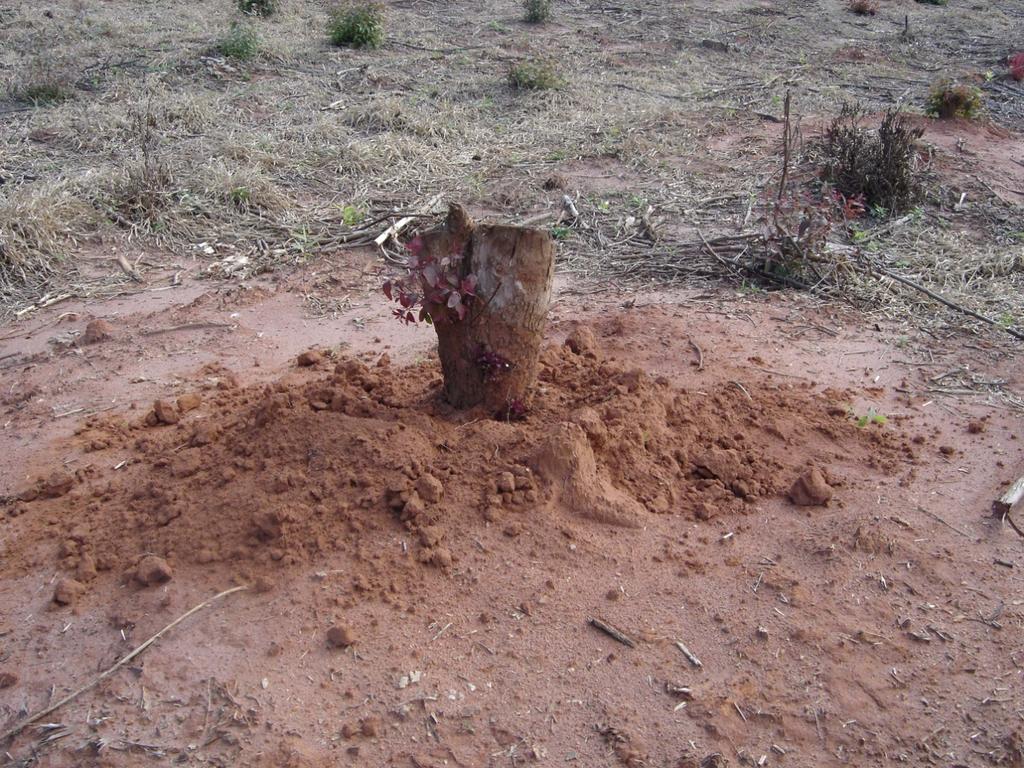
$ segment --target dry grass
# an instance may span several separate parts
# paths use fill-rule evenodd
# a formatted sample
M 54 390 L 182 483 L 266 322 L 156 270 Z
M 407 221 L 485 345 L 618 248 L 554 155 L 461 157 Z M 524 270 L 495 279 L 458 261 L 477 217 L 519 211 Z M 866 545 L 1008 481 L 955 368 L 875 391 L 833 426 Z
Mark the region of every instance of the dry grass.
M 825 115 L 837 110 L 849 84 L 872 83 L 862 95 L 875 110 L 907 90 L 921 104 L 927 91 L 916 66 L 986 63 L 1021 18 L 1013 0 L 1000 0 L 983 16 L 950 5 L 938 26 L 908 47 L 882 22 L 856 32 L 876 49 L 870 71 L 884 77 L 870 80 L 865 64 L 833 55 L 856 21 L 850 13 L 817 15 L 812 29 L 804 19 L 698 0 L 696 6 L 664 2 L 608 7 L 560 4 L 557 25 L 524 25 L 522 2 L 389 5 L 386 40 L 378 51 L 333 48 L 326 37 L 328 8 L 312 0 L 283 2 L 270 19 L 251 18 L 265 53 L 241 67 L 209 53 L 238 13 L 233 3 L 87 4 L 55 0 L 51 20 L 23 4 L 0 17 L 9 44 L 0 53 L 0 75 L 8 84 L 23 75 L 32 45 L 62 29 L 60 60 L 74 62 L 71 99 L 37 108 L 0 104 L 7 142 L 0 172 L 0 237 L 4 241 L 2 299 L 8 308 L 25 297 L 35 271 L 54 281 L 89 240 L 132 237 L 137 244 L 191 253 L 198 242 L 227 242 L 251 253 L 261 268 L 331 249 L 348 230 L 343 211 L 355 203 L 372 217 L 396 208 L 413 207 L 438 192 L 505 219 L 534 214 L 561 199 L 540 187 L 552 173 L 568 174 L 590 228 L 560 231 L 564 265 L 595 277 L 617 270 L 642 279 L 721 278 L 722 268 L 672 259 L 671 242 L 695 243 L 697 227 L 712 236 L 748 231 L 756 221 L 745 215 L 778 170 L 773 126 L 753 113 L 778 114 L 785 81 L 799 81 L 794 100 L 801 111 Z M 504 81 L 513 59 L 555 57 L 567 84 L 559 91 L 514 91 Z M 629 223 L 641 198 L 654 209 L 660 240 L 652 244 Z M 1024 126 L 1018 102 L 988 92 L 990 114 L 1008 125 Z M 134 115 L 152 114 L 150 146 L 145 148 Z M 597 21 L 610 31 L 605 39 L 564 33 L 583 30 Z M 730 41 L 729 56 L 700 43 L 704 39 Z M 766 137 L 755 152 L 747 151 L 747 135 Z M 1017 276 L 996 277 L 1006 296 Z M 24 206 L 34 209 L 31 227 L 21 223 Z M 991 242 L 993 257 L 1014 247 Z

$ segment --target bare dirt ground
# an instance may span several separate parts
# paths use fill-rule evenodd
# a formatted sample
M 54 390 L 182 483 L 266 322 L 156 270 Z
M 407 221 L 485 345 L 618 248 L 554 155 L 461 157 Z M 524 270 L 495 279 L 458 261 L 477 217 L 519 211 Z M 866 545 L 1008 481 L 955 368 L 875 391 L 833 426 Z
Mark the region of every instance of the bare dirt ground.
M 0 246 L 4 324 L 0 342 L 0 735 L 84 685 L 195 606 L 231 588 L 76 699 L 0 742 L 0 765 L 432 766 L 1024 765 L 1024 540 L 989 512 L 993 499 L 1024 470 L 1020 344 L 1003 331 L 1021 327 L 1022 89 L 1000 69 L 1023 29 L 1017 2 L 941 6 L 882 0 L 876 17 L 854 16 L 840 2 L 559 3 L 553 23 L 527 27 L 516 4 L 389 3 L 387 44 L 378 52 L 335 51 L 323 42 L 323 6 L 296 1 L 259 26 L 263 50 L 253 63 L 229 63 L 213 49 L 231 17 L 230 4 L 0 3 L 1 71 L 14 87 L 54 65 L 72 90 L 59 104 L 0 104 Z M 550 228 L 559 243 L 559 275 L 536 401 L 524 422 L 451 411 L 441 400 L 432 329 L 396 324 L 379 292 L 389 256 L 357 243 L 436 197 L 466 201 L 477 216 L 550 225 L 568 192 L 581 216 Z M 855 276 L 814 292 L 773 292 L 728 268 L 702 242 L 756 229 L 762 196 L 778 177 L 781 94 L 792 91 L 808 136 L 851 95 L 877 113 L 901 97 L 918 108 L 935 76 L 948 73 L 978 84 L 988 112 L 981 122 L 920 120 L 931 157 L 926 198 L 909 215 L 865 220 L 848 238 L 863 258 L 994 320 L 980 324 L 893 280 Z M 555 59 L 569 84 L 555 93 L 515 94 L 503 82 L 508 65 L 529 55 Z M 38 48 L 56 30 L 68 30 L 59 47 Z

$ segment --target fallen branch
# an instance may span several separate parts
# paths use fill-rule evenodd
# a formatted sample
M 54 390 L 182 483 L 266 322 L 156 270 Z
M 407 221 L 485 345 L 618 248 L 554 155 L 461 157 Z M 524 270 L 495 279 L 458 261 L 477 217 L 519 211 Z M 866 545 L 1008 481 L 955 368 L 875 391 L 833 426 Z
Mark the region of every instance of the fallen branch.
M 949 300 L 921 285 L 909 279 L 893 273 L 882 267 L 872 266 L 871 269 L 894 280 L 923 293 L 943 305 L 993 326 L 1001 328 L 1011 335 L 1018 339 L 1024 340 L 1024 334 L 1011 327 L 1007 327 L 998 321 Z
M 637 643 L 617 629 L 597 618 L 590 618 L 589 623 L 599 630 L 607 634 L 614 639 L 623 644 L 631 648 L 635 648 Z
M 378 248 L 383 248 L 384 244 L 391 238 L 397 236 L 406 227 L 411 223 L 416 220 L 417 216 L 406 216 L 391 225 L 375 238 L 374 243 Z M 443 195 L 437 194 L 432 198 L 418 211 L 418 215 L 425 215 L 431 213 L 441 200 Z
M 140 654 L 167 632 L 194 614 L 218 600 L 233 593 L 247 589 L 248 585 L 241 585 L 226 590 L 197 605 L 179 617 L 159 631 L 118 661 L 112 666 L 89 682 L 49 707 L 27 718 L 11 729 L 0 735 L 0 743 L 4 742 L 16 735 L 33 723 L 59 709 L 85 692 L 91 689 Z

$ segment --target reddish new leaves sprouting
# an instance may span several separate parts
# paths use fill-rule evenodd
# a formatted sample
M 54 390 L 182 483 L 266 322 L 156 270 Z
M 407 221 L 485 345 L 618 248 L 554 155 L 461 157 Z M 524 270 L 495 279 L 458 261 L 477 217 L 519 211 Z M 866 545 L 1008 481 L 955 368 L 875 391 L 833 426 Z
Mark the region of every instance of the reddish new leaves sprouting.
M 472 273 L 462 274 L 463 256 L 460 244 L 455 244 L 452 253 L 439 258 L 427 251 L 422 236 L 417 236 L 405 245 L 409 255 L 406 275 L 383 283 L 383 291 L 386 297 L 400 305 L 392 311 L 394 316 L 407 324 L 422 321 L 430 323 L 451 322 L 464 320 L 469 310 L 469 305 L 476 294 L 477 277 Z

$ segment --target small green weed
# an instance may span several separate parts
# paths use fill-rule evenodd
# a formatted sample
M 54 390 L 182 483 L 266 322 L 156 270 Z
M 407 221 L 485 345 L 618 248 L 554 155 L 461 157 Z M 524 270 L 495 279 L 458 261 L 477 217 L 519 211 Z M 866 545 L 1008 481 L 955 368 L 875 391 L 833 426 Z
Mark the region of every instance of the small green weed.
M 217 50 L 227 58 L 239 61 L 247 61 L 253 59 L 258 53 L 260 44 L 258 33 L 252 26 L 235 22 L 231 26 L 228 32 L 218 43 Z
M 341 47 L 378 48 L 384 41 L 384 15 L 383 6 L 372 3 L 337 8 L 329 14 L 328 35 L 333 45 Z
M 570 236 L 571 232 L 570 228 L 563 226 L 553 226 L 550 231 L 551 236 L 556 240 L 565 240 Z
M 982 110 L 982 94 L 978 88 L 963 84 L 956 84 L 946 78 L 937 82 L 930 90 L 925 109 L 927 114 L 943 119 L 948 119 L 957 117 L 972 119 L 978 116 Z
M 530 23 L 542 23 L 548 21 L 552 16 L 552 4 L 551 0 L 524 0 L 525 20 Z
M 509 71 L 508 80 L 511 87 L 518 90 L 546 90 L 557 89 L 563 86 L 563 81 L 551 64 L 538 61 L 525 61 L 513 65 Z
M 351 227 L 355 226 L 363 221 L 365 217 L 365 213 L 359 208 L 351 204 L 345 206 L 342 210 L 342 216 L 343 222 L 346 226 Z
M 854 414 L 856 421 L 857 428 L 864 428 L 871 424 L 885 425 L 888 421 L 887 417 L 883 414 L 876 412 L 873 408 L 869 408 L 867 413 L 858 417 Z
M 237 5 L 240 11 L 247 15 L 254 16 L 267 17 L 272 15 L 277 11 L 278 5 L 277 0 L 237 0 Z

